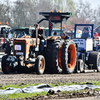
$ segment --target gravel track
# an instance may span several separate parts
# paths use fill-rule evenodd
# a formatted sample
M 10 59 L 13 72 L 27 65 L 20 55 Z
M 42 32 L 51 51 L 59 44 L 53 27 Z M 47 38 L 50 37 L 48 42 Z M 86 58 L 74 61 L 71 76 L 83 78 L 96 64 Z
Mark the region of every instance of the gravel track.
M 95 72 L 91 73 L 90 72 L 88 73 L 84 73 L 70 74 L 46 74 L 42 75 L 30 74 L 3 74 L 1 70 L 0 71 L 0 83 L 1 85 L 10 84 L 16 84 L 23 83 L 27 84 L 32 83 L 59 83 L 64 82 L 62 83 L 67 82 L 81 82 L 85 81 L 83 82 L 92 81 L 100 81 L 100 73 Z

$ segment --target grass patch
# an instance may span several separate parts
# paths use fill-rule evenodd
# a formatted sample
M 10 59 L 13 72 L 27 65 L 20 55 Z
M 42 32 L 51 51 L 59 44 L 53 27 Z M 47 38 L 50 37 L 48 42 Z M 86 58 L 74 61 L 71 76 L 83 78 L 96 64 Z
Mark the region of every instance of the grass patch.
M 47 92 L 43 92 L 39 93 L 35 92 L 37 93 L 17 93 L 5 95 L 0 95 L 0 100 L 9 99 L 16 99 L 19 98 L 17 99 L 27 98 L 35 96 L 39 96 L 39 95 L 43 96 L 47 94 Z
M 13 85 L 15 84 L 9 84 L 1 86 L 0 87 L 1 90 L 4 90 L 9 87 L 14 88 L 22 88 L 20 89 L 30 86 L 34 86 L 39 84 L 25 84 L 21 83 L 23 84 L 19 84 Z
M 68 94 L 80 92 L 87 92 L 87 90 L 75 90 L 73 91 L 61 91 L 62 94 Z
M 69 85 L 67 86 L 74 85 L 83 85 L 88 83 L 92 83 L 94 85 L 100 85 L 100 81 L 96 82 L 98 81 L 95 81 L 91 82 L 71 82 L 59 83 L 53 84 L 49 83 L 47 84 L 53 87 L 58 86 Z M 20 89 L 30 86 L 40 85 L 42 83 L 36 84 L 26 84 L 20 83 L 22 84 L 15 84 L 17 85 L 12 84 L 2 85 L 4 86 L 0 85 L 0 89 L 3 90 L 4 90 L 9 87 L 14 88 L 22 88 Z
M 42 95 L 43 96 L 47 94 L 47 92 L 43 92 L 39 93 L 35 92 L 37 93 L 19 93 L 9 94 L 8 97 L 10 99 L 14 99 L 19 98 L 19 99 L 23 98 L 27 98 L 35 96 Z
M 58 86 L 68 85 L 68 86 L 72 85 L 76 85 L 78 83 L 74 82 L 76 83 L 72 82 L 74 83 L 70 82 L 64 82 L 66 83 L 62 83 L 50 84 L 49 85 L 53 87 Z
M 19 99 L 23 98 L 27 98 L 35 96 L 41 96 L 39 95 L 43 96 L 47 94 L 47 92 L 43 92 L 39 93 L 17 93 L 11 94 L 4 96 L 3 94 L 3 98 L 1 94 L 0 96 L 0 100 L 9 99 L 14 99 L 21 98 Z M 100 86 L 100 81 L 93 81 L 91 82 L 68 82 L 64 83 L 50 84 L 49 85 L 53 87 L 58 86 L 69 85 L 67 86 L 72 85 L 83 85 L 88 83 L 89 84 L 90 83 L 91 84 Z M 3 90 L 4 90 L 9 87 L 14 88 L 21 88 L 22 89 L 29 86 L 40 85 L 38 84 L 22 84 L 24 83 L 20 84 L 12 85 L 14 84 L 3 85 L 5 86 L 0 85 L 0 89 Z M 87 90 L 78 90 L 76 91 L 63 91 L 60 93 L 66 94 L 64 93 L 68 94 L 76 92 L 84 92 Z M 92 90 L 100 91 L 100 89 L 94 89 Z

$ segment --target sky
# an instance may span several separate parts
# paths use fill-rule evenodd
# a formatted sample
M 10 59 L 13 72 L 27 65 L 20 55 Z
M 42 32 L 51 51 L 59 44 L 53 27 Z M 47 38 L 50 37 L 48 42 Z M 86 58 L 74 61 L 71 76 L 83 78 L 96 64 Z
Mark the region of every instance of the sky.
M 100 6 L 100 0 L 82 0 L 85 2 L 86 1 L 90 3 L 92 8 L 94 9 L 98 7 L 99 4 Z M 17 1 L 15 0 L 8 0 L 12 2 Z M 8 1 L 6 0 L 0 0 L 2 2 Z M 77 3 L 77 1 L 80 1 L 78 0 L 72 0 Z
M 99 4 L 100 6 L 100 0 L 83 0 L 85 3 L 86 1 L 90 3 L 92 8 L 94 9 L 98 7 Z M 78 0 L 72 0 L 75 2 L 80 1 Z

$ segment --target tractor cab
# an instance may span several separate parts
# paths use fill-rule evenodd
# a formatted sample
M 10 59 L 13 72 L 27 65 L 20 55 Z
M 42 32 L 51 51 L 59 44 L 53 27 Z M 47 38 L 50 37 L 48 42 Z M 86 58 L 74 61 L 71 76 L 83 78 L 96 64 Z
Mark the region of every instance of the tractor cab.
M 74 35 L 74 39 L 73 37 L 74 42 L 78 45 L 78 51 L 81 52 L 97 51 L 100 51 L 100 36 L 96 36 L 97 33 L 94 33 L 93 29 L 94 31 L 94 25 L 92 24 L 75 24 Z M 95 32 L 97 32 L 99 27 L 95 29 Z
M 18 28 L 13 28 L 14 32 L 14 34 L 13 34 L 16 38 L 20 38 L 24 35 L 25 36 L 31 36 L 32 32 L 36 29 L 33 27 L 20 27 Z
M 63 31 L 62 23 L 65 19 L 67 22 L 68 17 L 69 19 L 72 14 L 73 13 L 68 12 L 64 13 L 58 12 L 60 11 L 56 12 L 51 12 L 53 11 L 49 12 L 40 12 L 39 14 L 45 17 L 46 18 L 41 19 L 38 23 L 37 21 L 38 24 L 44 20 L 50 21 L 49 22 L 49 34 L 46 35 L 50 36 L 54 36 L 52 30 L 55 30 L 53 28 L 53 24 L 61 23 L 60 24 L 60 31 L 57 35 L 57 36 L 61 36 Z
M 74 37 L 74 39 L 73 39 L 76 44 L 77 44 L 78 48 L 78 52 L 88 52 L 93 50 L 93 29 L 94 25 L 92 24 L 75 24 Z

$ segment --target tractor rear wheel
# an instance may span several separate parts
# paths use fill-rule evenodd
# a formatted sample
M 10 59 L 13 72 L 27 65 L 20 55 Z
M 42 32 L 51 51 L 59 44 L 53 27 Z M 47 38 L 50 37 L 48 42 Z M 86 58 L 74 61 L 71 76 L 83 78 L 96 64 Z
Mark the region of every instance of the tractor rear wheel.
M 100 72 L 100 53 L 98 52 L 91 52 L 89 55 L 88 62 L 88 66 L 90 70 L 92 65 L 92 69 L 97 69 L 98 72 Z
M 61 62 L 63 73 L 73 73 L 75 69 L 76 66 L 77 54 L 76 46 L 73 40 L 67 40 L 63 43 L 61 53 Z
M 8 65 L 7 67 L 6 60 L 8 56 L 6 55 L 2 57 L 1 66 L 2 66 L 2 70 L 4 74 L 9 74 L 11 70 L 11 69 Z
M 46 68 L 47 72 L 51 73 L 55 73 L 56 74 L 57 73 L 61 73 L 62 72 L 61 63 L 61 52 L 63 41 L 64 40 L 58 39 L 57 40 L 51 41 L 50 40 L 47 46 L 46 53 Z
M 39 55 L 36 60 L 35 65 L 35 70 L 37 74 L 43 74 L 45 70 L 45 58 L 41 55 Z

